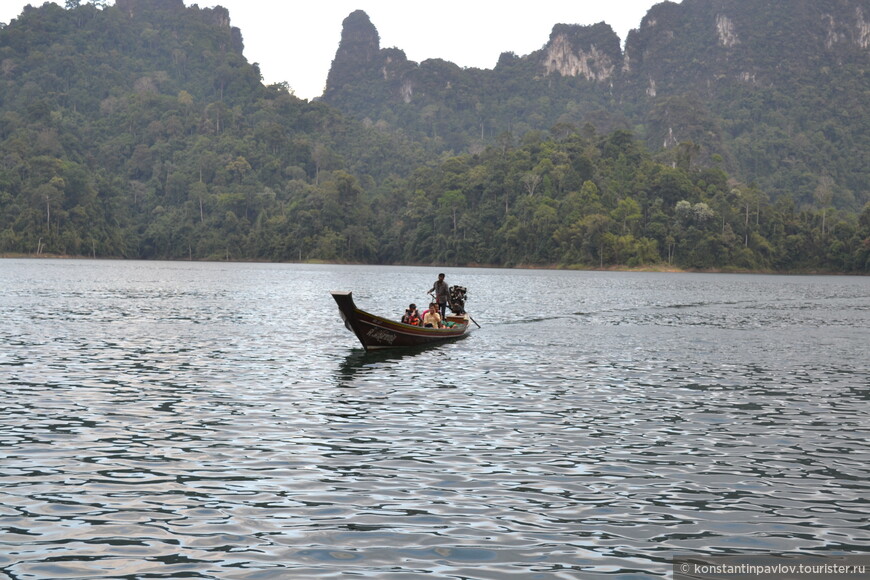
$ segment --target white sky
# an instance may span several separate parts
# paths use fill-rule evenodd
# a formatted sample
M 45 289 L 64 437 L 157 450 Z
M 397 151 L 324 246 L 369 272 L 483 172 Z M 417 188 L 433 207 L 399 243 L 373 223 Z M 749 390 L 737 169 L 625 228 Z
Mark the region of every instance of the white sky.
M 201 7 L 223 6 L 229 10 L 232 25 L 241 29 L 245 47 L 244 54 L 248 61 L 258 63 L 266 83 L 287 82 L 299 97 L 310 99 L 320 95 L 339 42 L 343 19 L 355 9 L 364 9 L 379 32 L 382 48 L 395 47 L 402 49 L 410 60 L 420 62 L 429 58 L 442 58 L 463 67 L 493 68 L 502 52 L 511 51 L 521 56 L 541 48 L 547 41 L 554 24 L 563 23 L 590 25 L 602 21 L 609 23 L 624 43 L 629 29 L 637 28 L 649 8 L 661 0 L 556 0 L 524 3 L 513 7 L 504 2 L 443 0 L 430 3 L 389 0 L 311 0 L 304 2 L 289 0 L 183 0 L 186 6 L 197 4 Z M 8 23 L 19 15 L 25 5 L 41 6 L 44 0 L 0 0 L 0 22 Z M 64 6 L 64 0 L 54 0 L 58 4 Z

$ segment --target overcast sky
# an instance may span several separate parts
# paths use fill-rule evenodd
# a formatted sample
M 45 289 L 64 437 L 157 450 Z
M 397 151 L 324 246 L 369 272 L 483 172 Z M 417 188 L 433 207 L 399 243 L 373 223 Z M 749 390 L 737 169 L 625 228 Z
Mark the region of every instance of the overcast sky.
M 185 0 L 185 5 L 197 4 L 201 7 L 225 6 L 229 11 L 232 25 L 242 30 L 247 61 L 259 63 L 265 83 L 287 82 L 299 97 L 309 99 L 320 95 L 340 38 L 342 21 L 354 10 L 363 9 L 379 32 L 382 48 L 395 47 L 402 49 L 410 60 L 419 62 L 429 58 L 441 58 L 465 67 L 493 68 L 502 52 L 511 51 L 521 56 L 541 48 L 547 42 L 554 23 L 567 23 L 588 25 L 603 21 L 611 25 L 623 43 L 629 30 L 638 27 L 647 10 L 658 0 L 562 0 L 523 3 L 514 7 L 502 2 L 440 0 L 427 5 L 421 2 L 386 0 L 310 0 L 305 2 L 288 0 Z M 43 0 L 0 0 L 0 22 L 8 23 L 19 15 L 25 5 L 41 6 Z M 63 0 L 55 1 L 63 7 Z

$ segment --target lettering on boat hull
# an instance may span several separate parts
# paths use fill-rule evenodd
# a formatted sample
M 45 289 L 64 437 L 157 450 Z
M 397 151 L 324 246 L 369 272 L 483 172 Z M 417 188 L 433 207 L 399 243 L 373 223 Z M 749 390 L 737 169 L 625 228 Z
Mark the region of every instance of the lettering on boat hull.
M 382 329 L 373 328 L 368 331 L 367 336 L 377 341 L 392 345 L 395 340 L 397 336 L 396 334 L 386 330 Z

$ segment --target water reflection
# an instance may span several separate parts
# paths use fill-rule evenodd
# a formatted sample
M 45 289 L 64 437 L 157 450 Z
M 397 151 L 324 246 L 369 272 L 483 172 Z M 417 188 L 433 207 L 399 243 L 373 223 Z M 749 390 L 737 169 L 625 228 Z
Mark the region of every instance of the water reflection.
M 388 349 L 368 351 L 361 348 L 350 349 L 350 351 L 341 362 L 336 373 L 336 385 L 342 387 L 354 386 L 354 381 L 366 375 L 396 375 L 396 369 L 409 368 L 439 374 L 444 366 L 450 359 L 450 355 L 443 350 L 451 343 L 396 349 Z

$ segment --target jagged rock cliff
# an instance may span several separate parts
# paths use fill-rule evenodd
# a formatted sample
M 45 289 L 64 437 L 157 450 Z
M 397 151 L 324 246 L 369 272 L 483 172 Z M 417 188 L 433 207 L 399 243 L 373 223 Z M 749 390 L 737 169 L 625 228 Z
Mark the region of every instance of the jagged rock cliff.
M 787 191 L 799 188 L 811 197 L 817 175 L 825 171 L 843 174 L 840 181 L 855 189 L 866 188 L 870 174 L 849 150 L 868 155 L 870 130 L 864 109 L 854 105 L 870 90 L 870 2 L 866 0 L 760 0 L 748 4 L 743 0 L 684 0 L 679 4 L 667 1 L 651 7 L 638 29 L 630 31 L 622 51 L 620 40 L 606 22 L 588 26 L 557 24 L 543 48 L 525 56 L 504 53 L 492 70 L 464 69 L 437 59 L 414 63 L 400 49 L 380 49 L 376 30 L 363 11 L 348 16 L 323 98 L 351 115 L 383 127 L 426 138 L 435 150 L 476 150 L 506 131 L 516 136 L 530 130 L 548 130 L 558 123 L 581 127 L 590 123 L 602 132 L 624 127 L 635 132 L 654 149 L 670 149 L 687 142 L 699 146 L 696 163 L 724 163 L 728 170 L 749 180 L 767 181 L 770 188 Z M 844 123 L 844 111 L 860 109 L 859 118 Z M 847 127 L 843 132 L 831 131 L 832 126 Z M 824 141 L 837 139 L 835 148 Z
M 726 79 L 770 85 L 774 83 L 782 84 L 817 74 L 823 66 L 852 61 L 867 61 L 868 25 L 865 16 L 870 7 L 866 0 L 834 0 L 826 2 L 807 0 L 769 0 L 754 3 L 749 10 L 741 0 L 685 0 L 680 4 L 665 2 L 652 7 L 637 30 L 630 32 L 626 42 L 626 62 L 633 75 L 645 79 L 654 77 L 659 87 L 684 85 L 687 79 L 704 83 Z
M 557 74 L 625 89 L 628 95 L 657 98 L 669 94 L 666 90 L 685 86 L 687 80 L 704 84 L 725 79 L 768 85 L 783 77 L 793 78 L 796 71 L 805 76 L 816 72 L 807 64 L 839 65 L 843 59 L 866 61 L 870 42 L 870 4 L 865 0 L 834 0 L 822 3 L 811 0 L 770 0 L 755 3 L 750 11 L 743 0 L 685 0 L 680 4 L 666 1 L 651 8 L 638 29 L 629 33 L 624 55 L 618 37 L 606 22 L 590 26 L 556 24 L 545 47 L 529 55 L 501 60 L 495 68 L 509 68 L 529 81 Z M 426 62 L 420 64 L 408 61 L 400 49 L 380 49 L 377 30 L 363 11 L 355 11 L 344 22 L 341 40 L 327 81 L 326 100 L 337 98 L 359 80 L 378 80 L 390 86 L 386 96 L 408 104 L 428 81 Z M 483 78 L 475 68 L 466 73 L 495 84 L 506 80 L 498 75 Z M 436 77 L 443 66 L 429 67 Z M 458 77 L 450 82 L 453 86 L 464 81 Z M 640 85 L 641 91 L 630 90 Z
M 376 70 L 381 66 L 383 58 L 380 52 L 380 41 L 379 34 L 366 13 L 360 9 L 351 13 L 343 22 L 341 40 L 327 78 L 325 93 L 327 98 L 348 85 L 378 78 Z
M 395 48 L 381 49 L 378 32 L 364 11 L 358 10 L 349 15 L 343 22 L 341 39 L 327 79 L 324 100 L 341 100 L 344 92 L 357 90 L 360 82 L 381 81 L 387 90 L 385 97 L 406 103 L 412 102 L 415 95 L 425 91 L 428 95 L 432 89 L 449 89 L 463 83 L 462 73 L 475 74 L 439 59 L 433 59 L 418 63 L 408 60 L 403 51 Z M 530 70 L 536 79 L 556 74 L 566 77 L 577 77 L 596 82 L 610 82 L 621 67 L 622 57 L 619 38 L 608 24 L 600 23 L 593 26 L 558 24 L 554 27 L 549 40 L 542 49 L 521 59 L 534 63 Z M 368 88 L 382 97 L 378 89 Z
M 610 26 L 603 22 L 592 26 L 558 24 L 554 27 L 548 42 L 542 50 L 543 55 L 542 62 L 544 74 L 559 74 L 566 77 L 582 77 L 590 81 L 605 82 L 612 81 L 621 64 L 622 56 L 619 39 Z

